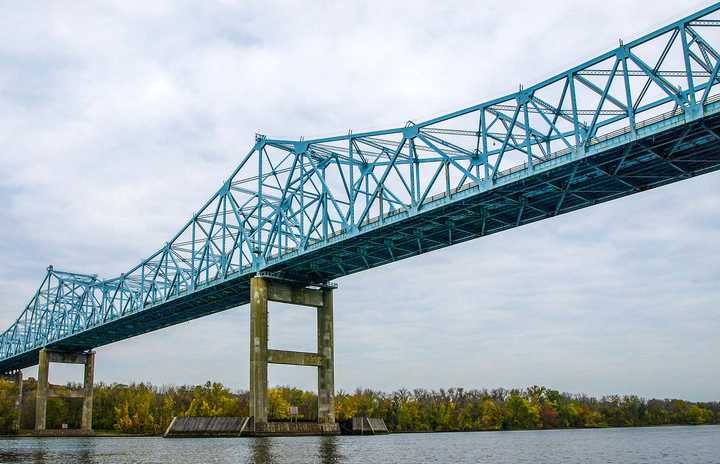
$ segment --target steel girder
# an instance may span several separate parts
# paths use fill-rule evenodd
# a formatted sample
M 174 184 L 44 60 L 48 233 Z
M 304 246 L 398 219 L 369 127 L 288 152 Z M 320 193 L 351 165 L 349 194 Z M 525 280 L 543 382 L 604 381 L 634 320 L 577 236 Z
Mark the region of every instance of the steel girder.
M 539 83 L 518 92 L 419 123 L 410 122 L 398 128 L 308 140 L 281 140 L 258 135 L 255 144 L 220 188 L 164 246 L 129 271 L 111 279 L 60 272 L 51 268 L 33 298 L 13 325 L 0 336 L 0 369 L 29 365 L 40 347 L 90 348 L 246 303 L 249 275 L 263 270 L 309 281 L 323 281 L 675 181 L 717 169 L 719 99 L 716 94 L 720 79 L 720 4 L 714 5 Z

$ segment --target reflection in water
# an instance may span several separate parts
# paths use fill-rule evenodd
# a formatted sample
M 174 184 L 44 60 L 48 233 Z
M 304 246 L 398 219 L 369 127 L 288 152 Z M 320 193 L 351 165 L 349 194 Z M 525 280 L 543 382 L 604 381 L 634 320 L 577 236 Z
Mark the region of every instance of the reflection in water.
M 61 463 L 66 464 L 72 463 L 91 464 L 95 464 L 99 461 L 96 460 L 95 442 L 87 439 L 76 440 L 60 439 L 53 438 L 47 439 L 38 439 L 30 438 L 22 441 L 27 445 L 8 450 L 2 449 L 2 442 L 0 442 L 0 463 L 22 463 L 51 464 Z
M 267 437 L 251 438 L 250 451 L 246 461 L 247 464 L 271 464 L 281 462 L 287 462 L 288 456 L 282 454 L 287 451 L 288 443 L 282 443 Z M 321 464 L 340 464 L 343 462 L 338 449 L 337 437 L 331 436 L 318 438 L 315 443 L 317 447 L 317 462 Z
M 341 457 L 338 451 L 337 441 L 337 437 L 333 436 L 328 437 L 322 437 L 320 442 L 319 451 L 320 463 L 325 464 L 339 464 L 342 462 Z
M 250 454 L 247 461 L 248 464 L 269 464 L 274 462 L 272 458 L 271 450 L 272 446 L 272 438 L 260 437 L 252 439 L 252 442 L 250 446 Z
M 605 464 L 609 462 L 628 464 L 678 464 L 720 464 L 720 425 L 710 426 L 501 432 L 456 433 L 440 434 L 395 434 L 380 436 L 299 437 L 194 439 L 190 438 L 167 439 L 151 437 L 125 438 L 16 438 L 0 437 L 0 463 L 77 464 L 357 464 L 379 463 L 412 464 L 431 463 L 476 464 L 480 462 L 498 464 L 517 464 L 521 462 L 537 464 Z

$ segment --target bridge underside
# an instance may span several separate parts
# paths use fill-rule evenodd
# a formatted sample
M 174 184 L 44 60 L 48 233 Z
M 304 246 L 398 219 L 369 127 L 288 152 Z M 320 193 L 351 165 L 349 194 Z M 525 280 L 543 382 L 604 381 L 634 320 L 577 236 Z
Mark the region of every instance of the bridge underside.
M 444 247 L 675 182 L 720 169 L 720 115 L 714 115 L 637 141 L 568 163 L 532 176 L 432 208 L 397 223 L 386 225 L 268 266 L 263 270 L 288 278 L 308 282 L 326 282 L 343 276 Z M 183 295 L 167 302 L 112 321 L 48 345 L 53 350 L 82 351 L 249 303 L 250 278 L 256 273 L 248 272 L 235 278 L 197 290 L 190 295 Z M 0 371 L 5 372 L 38 364 L 38 348 L 0 362 Z

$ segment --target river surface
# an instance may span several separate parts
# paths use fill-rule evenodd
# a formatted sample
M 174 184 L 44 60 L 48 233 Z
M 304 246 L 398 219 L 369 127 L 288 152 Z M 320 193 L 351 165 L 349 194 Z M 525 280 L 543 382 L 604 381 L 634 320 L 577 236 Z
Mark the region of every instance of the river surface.
M 490 463 L 497 464 L 546 463 L 550 464 L 579 463 L 655 464 L 674 463 L 720 463 L 720 426 L 643 428 L 497 432 L 402 434 L 379 436 L 362 436 L 273 438 L 187 439 L 137 438 L 0 438 L 0 463 L 16 463 L 20 462 L 78 464 L 170 463 L 177 464 L 200 463 L 204 464 L 281 463 L 366 464 L 389 463 Z

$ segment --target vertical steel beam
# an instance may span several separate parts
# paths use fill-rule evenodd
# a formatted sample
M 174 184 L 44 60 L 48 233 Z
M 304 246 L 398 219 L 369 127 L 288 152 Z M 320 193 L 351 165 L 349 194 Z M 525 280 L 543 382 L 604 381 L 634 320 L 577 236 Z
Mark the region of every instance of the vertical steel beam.
M 250 284 L 251 307 L 250 362 L 250 414 L 254 419 L 256 425 L 267 423 L 267 398 L 268 376 L 268 296 L 267 281 L 261 277 L 252 277 Z
M 687 78 L 687 83 L 688 87 L 690 104 L 692 105 L 696 104 L 695 87 L 692 74 L 693 70 L 690 61 L 690 51 L 687 39 L 686 28 L 685 30 L 686 24 L 679 25 L 684 58 L 685 71 Z
M 319 423 L 335 423 L 334 378 L 334 357 L 333 312 L 333 289 L 327 287 L 323 289 L 323 306 L 317 308 L 317 328 L 318 350 L 321 361 L 318 370 L 318 419 Z
M 635 133 L 635 121 L 634 106 L 632 96 L 630 80 L 628 72 L 627 60 L 627 56 L 623 55 L 621 62 L 622 64 L 623 82 L 625 89 L 627 111 L 627 115 L 629 122 L 629 126 L 632 132 Z

